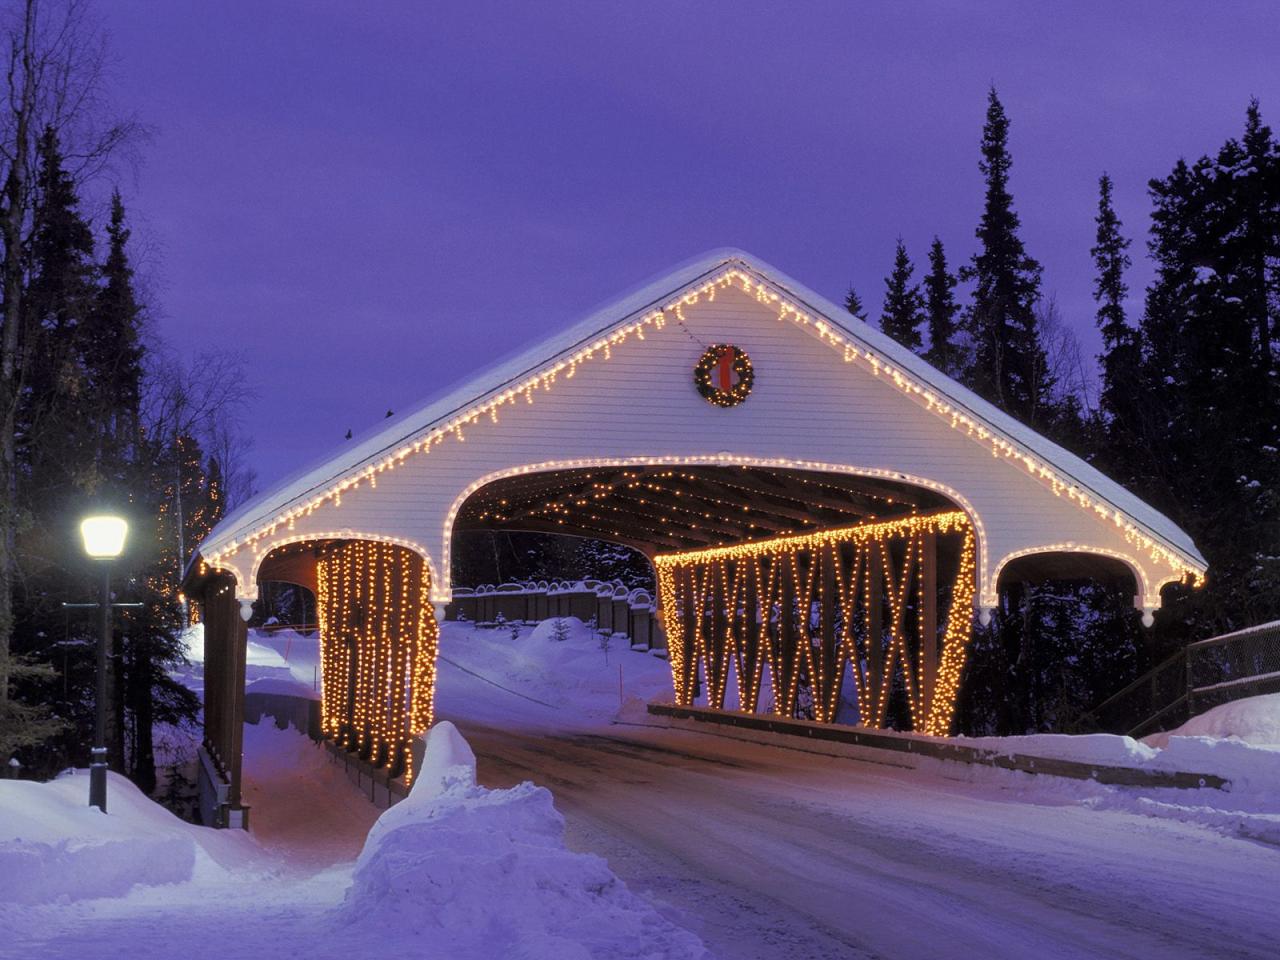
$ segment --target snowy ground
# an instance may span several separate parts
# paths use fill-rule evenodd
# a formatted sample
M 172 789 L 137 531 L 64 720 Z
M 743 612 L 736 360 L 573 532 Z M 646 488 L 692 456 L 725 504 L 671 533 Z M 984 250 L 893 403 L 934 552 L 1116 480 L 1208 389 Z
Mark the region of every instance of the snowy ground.
M 82 827 L 84 777 L 20 789 L 45 791 L 39 799 L 0 790 L 0 957 L 350 957 L 389 953 L 429 957 L 686 957 L 702 952 L 687 930 L 719 958 L 1274 957 L 1280 932 L 1280 698 L 1260 698 L 1193 721 L 1183 735 L 1145 745 L 1122 739 L 1020 738 L 1009 750 L 1159 765 L 1193 758 L 1193 769 L 1234 775 L 1233 791 L 1136 791 L 938 762 L 918 769 L 818 756 L 691 732 L 609 724 L 621 699 L 670 694 L 669 668 L 663 660 L 615 646 L 606 652 L 581 628 L 558 644 L 546 625 L 518 636 L 450 623 L 442 638 L 437 711 L 458 726 L 478 758 L 479 786 L 471 786 L 465 763 L 434 778 L 440 783 L 392 811 L 365 842 L 377 813 L 305 738 L 266 726 L 246 728 L 246 773 L 255 837 L 168 823 L 142 800 L 113 804 L 113 816 L 133 817 L 160 848 L 136 851 L 137 871 L 153 884 L 123 894 L 109 872 L 70 865 Z M 256 640 L 249 680 L 311 686 L 316 641 L 280 635 Z M 38 805 L 47 809 L 15 828 L 11 812 Z M 463 758 L 466 747 L 450 735 L 442 753 Z M 40 871 L 45 885 L 8 881 Z M 124 800 L 127 787 L 113 782 L 113 799 Z M 557 841 L 562 814 L 568 851 Z

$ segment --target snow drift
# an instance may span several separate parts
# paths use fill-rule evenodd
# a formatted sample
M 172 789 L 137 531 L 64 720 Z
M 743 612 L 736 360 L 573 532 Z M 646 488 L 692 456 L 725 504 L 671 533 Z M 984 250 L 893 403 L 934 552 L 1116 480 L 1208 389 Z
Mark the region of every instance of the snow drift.
M 198 837 L 202 829 L 183 822 L 145 796 L 126 778 L 110 772 L 108 784 L 108 811 L 105 815 L 88 804 L 88 771 L 70 772 L 46 784 L 28 781 L 0 781 L 0 902 L 24 905 L 123 896 L 135 887 L 177 883 L 192 879 L 198 860 L 204 858 L 200 842 L 207 839 L 221 846 L 238 841 L 227 837 Z
M 467 698 L 468 715 L 474 717 L 478 699 L 486 705 L 487 718 L 508 722 L 515 712 L 535 723 L 551 720 L 557 710 L 578 722 L 608 720 L 620 707 L 620 682 L 623 694 L 647 700 L 672 695 L 671 670 L 666 660 L 631 649 L 621 638 L 609 638 L 605 644 L 599 634 L 576 617 L 562 617 L 563 640 L 556 640 L 557 619 L 545 619 L 532 628 L 520 626 L 518 638 L 513 639 L 509 629 L 481 629 L 468 622 L 447 621 L 441 625 L 440 684 Z M 448 711 L 448 702 L 441 698 L 442 709 Z
M 1220 705 L 1192 718 L 1175 730 L 1155 734 L 1144 739 L 1145 744 L 1159 748 L 1167 746 L 1171 737 L 1208 737 L 1216 739 L 1233 738 L 1252 745 L 1280 747 L 1280 692 L 1241 699 Z
M 455 958 L 525 957 L 590 958 L 696 958 L 706 954 L 695 936 L 667 922 L 642 900 L 632 895 L 599 856 L 569 852 L 563 845 L 564 820 L 553 807 L 551 792 L 527 782 L 508 790 L 491 790 L 476 786 L 474 754 L 454 726 L 445 720 L 430 730 L 423 767 L 408 798 L 385 812 L 371 831 L 359 859 L 342 913 L 346 923 L 374 932 L 392 929 L 435 946 L 440 955 Z

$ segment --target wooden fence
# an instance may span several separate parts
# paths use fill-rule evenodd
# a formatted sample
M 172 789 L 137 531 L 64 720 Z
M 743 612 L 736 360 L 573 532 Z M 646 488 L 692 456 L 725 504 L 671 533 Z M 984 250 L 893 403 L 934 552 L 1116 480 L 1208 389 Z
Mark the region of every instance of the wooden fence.
M 501 622 L 535 623 L 550 619 L 572 617 L 616 636 L 623 635 L 633 647 L 648 650 L 666 650 L 666 638 L 656 613 L 654 599 L 648 590 L 627 588 L 619 581 L 588 580 L 573 581 L 542 581 L 453 588 L 453 601 L 446 606 L 446 620 L 461 620 L 489 626 Z

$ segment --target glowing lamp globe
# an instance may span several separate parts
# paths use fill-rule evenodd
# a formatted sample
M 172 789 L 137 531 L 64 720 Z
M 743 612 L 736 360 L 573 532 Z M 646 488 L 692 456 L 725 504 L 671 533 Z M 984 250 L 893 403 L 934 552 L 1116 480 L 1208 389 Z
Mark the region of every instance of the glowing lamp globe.
M 103 515 L 84 518 L 80 527 L 86 553 L 92 558 L 107 559 L 118 557 L 122 553 L 128 528 L 127 522 L 121 517 Z

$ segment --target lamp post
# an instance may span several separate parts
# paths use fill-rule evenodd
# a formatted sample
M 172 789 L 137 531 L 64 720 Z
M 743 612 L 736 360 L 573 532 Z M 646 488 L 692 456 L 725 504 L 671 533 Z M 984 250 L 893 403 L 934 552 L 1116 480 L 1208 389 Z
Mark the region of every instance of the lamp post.
M 95 733 L 90 770 L 90 789 L 89 804 L 106 813 L 107 763 L 106 733 L 107 665 L 107 652 L 111 639 L 110 561 L 122 553 L 128 527 L 124 519 L 116 516 L 99 515 L 85 518 L 80 526 L 86 554 L 101 562 L 102 572 L 100 604 L 100 633 L 97 657 Z

